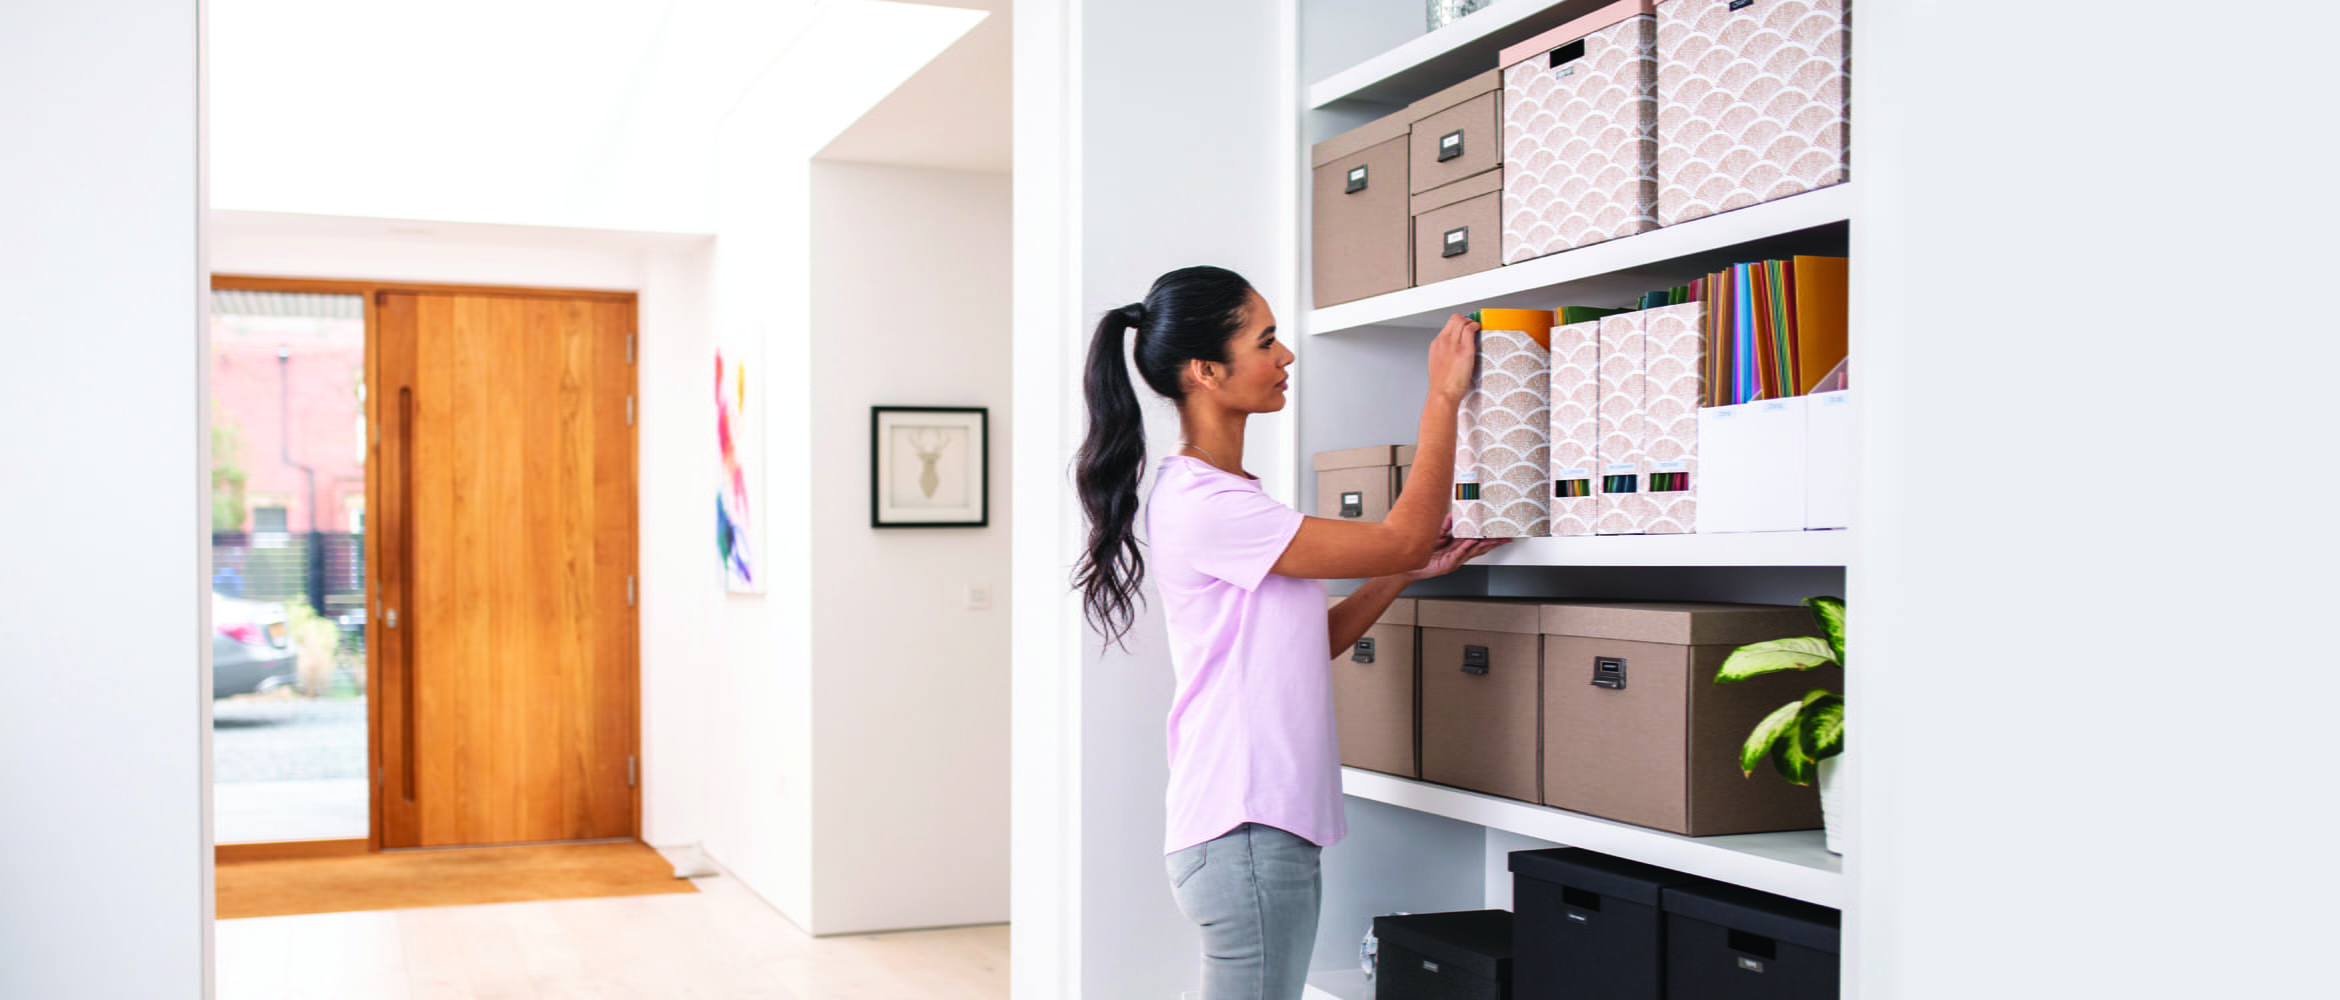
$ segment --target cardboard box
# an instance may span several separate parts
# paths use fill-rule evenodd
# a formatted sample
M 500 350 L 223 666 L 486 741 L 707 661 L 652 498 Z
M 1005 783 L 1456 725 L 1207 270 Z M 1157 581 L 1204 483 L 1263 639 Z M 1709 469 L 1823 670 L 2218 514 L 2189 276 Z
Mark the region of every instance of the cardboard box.
M 1550 534 L 1554 536 L 1583 536 L 1592 534 L 1600 500 L 1595 489 L 1599 482 L 1599 320 L 1556 327 L 1552 336 L 1549 384 L 1551 396 L 1550 462 L 1551 468 Z
M 1806 435 L 1805 528 L 1816 529 L 1849 528 L 1852 487 L 1852 390 L 1807 395 Z
M 1421 709 L 1421 779 L 1531 803 L 1540 799 L 1539 707 L 1542 605 L 1536 601 L 1426 598 L 1418 601 L 1416 613 L 1420 632 Z
M 1755 995 L 1770 1000 L 1837 1000 L 1841 981 L 1841 913 L 1837 910 L 1733 885 L 1711 882 L 1693 886 L 1669 886 L 1660 893 L 1667 926 L 1666 1000 L 1738 1000 Z M 1750 990 L 1750 982 L 1761 981 L 1760 992 Z
M 1645 367 L 1644 312 L 1630 312 L 1602 318 L 1599 322 L 1599 391 L 1596 501 L 1595 535 L 1643 534 L 1656 515 L 1656 507 L 1643 493 L 1646 375 Z
M 1652 534 L 1692 533 L 1699 530 L 1700 467 L 1699 412 L 1705 394 L 1704 303 L 1690 302 L 1643 311 L 1644 377 L 1642 486 L 1653 508 L 1643 531 Z
M 1424 285 L 1501 266 L 1501 230 L 1500 226 L 1502 171 L 1494 170 L 1412 197 L 1415 284 Z
M 1849 46 L 1845 0 L 1663 0 L 1658 5 L 1658 144 L 1659 219 L 1668 226 L 1837 183 L 1847 179 L 1847 77 Z
M 1491 70 L 1410 105 L 1405 114 L 1410 124 L 1409 180 L 1411 193 L 1420 194 L 1497 168 L 1503 163 L 1502 126 L 1498 109 L 1504 89 L 1500 72 Z
M 1549 468 L 1550 407 L 1549 350 L 1554 313 L 1547 310 L 1481 309 L 1478 359 L 1472 388 L 1459 405 L 1452 533 L 1457 537 L 1480 538 L 1542 537 L 1550 533 Z
M 1818 828 L 1822 824 L 1816 787 L 1791 785 L 1766 764 L 1747 777 L 1738 767 L 1738 751 L 1755 724 L 1781 706 L 1820 686 L 1842 691 L 1842 670 L 1834 667 L 1769 675 L 1731 684 L 1714 683 L 1715 670 L 1734 648 L 1751 642 L 1815 634 L 1815 624 L 1802 606 L 1619 602 L 1546 605 L 1543 609 L 1543 803 L 1552 806 L 1691 836 Z
M 1657 101 L 1655 0 L 1622 0 L 1501 52 L 1504 86 L 1504 263 L 1512 263 L 1657 228 Z
M 1314 304 L 1320 307 L 1399 290 L 1412 286 L 1411 208 L 1407 172 L 1409 132 L 1407 118 L 1398 113 L 1315 145 L 1312 154 L 1312 268 Z
M 1321 517 L 1349 520 L 1380 521 L 1386 517 L 1400 490 L 1398 458 L 1402 449 L 1410 456 L 1411 446 L 1380 445 L 1316 453 L 1313 462 L 1317 483 L 1317 514 Z
M 1510 852 L 1507 866 L 1513 874 L 1514 952 L 1514 997 L 1525 1000 L 1579 997 L 1661 999 L 1665 943 L 1661 891 L 1668 886 L 1701 884 L 1704 878 L 1574 847 Z
M 1332 684 L 1342 764 L 1409 778 L 1419 778 L 1416 600 L 1399 597 L 1355 645 L 1332 660 Z M 1344 598 L 1331 598 L 1327 607 L 1337 606 Z
M 1703 409 L 1698 412 L 1701 474 L 1699 532 L 1712 533 L 1803 530 L 1807 522 L 1807 407 L 1810 397 L 1799 396 Z

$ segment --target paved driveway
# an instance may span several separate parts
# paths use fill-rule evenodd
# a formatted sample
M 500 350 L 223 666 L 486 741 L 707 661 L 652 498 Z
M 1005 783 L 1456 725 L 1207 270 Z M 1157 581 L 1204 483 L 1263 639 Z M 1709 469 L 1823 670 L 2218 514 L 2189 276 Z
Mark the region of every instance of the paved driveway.
M 214 836 L 220 843 L 360 837 L 368 835 L 368 810 L 366 705 L 363 699 L 315 700 L 257 697 L 214 702 Z

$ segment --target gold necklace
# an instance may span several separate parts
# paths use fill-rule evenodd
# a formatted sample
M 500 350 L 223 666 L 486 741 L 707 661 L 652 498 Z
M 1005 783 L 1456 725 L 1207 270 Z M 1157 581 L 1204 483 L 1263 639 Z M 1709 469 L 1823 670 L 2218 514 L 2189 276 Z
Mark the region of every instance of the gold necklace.
M 1212 465 L 1217 468 L 1224 468 L 1208 450 L 1190 442 L 1182 442 L 1182 447 L 1189 448 L 1202 452 Z

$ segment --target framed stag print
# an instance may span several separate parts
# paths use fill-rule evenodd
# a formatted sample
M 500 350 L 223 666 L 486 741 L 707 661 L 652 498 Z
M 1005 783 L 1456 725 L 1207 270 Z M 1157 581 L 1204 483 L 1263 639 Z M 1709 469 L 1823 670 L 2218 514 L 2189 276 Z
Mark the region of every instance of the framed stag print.
M 988 524 L 988 408 L 872 407 L 871 525 L 875 528 L 918 527 L 982 527 Z

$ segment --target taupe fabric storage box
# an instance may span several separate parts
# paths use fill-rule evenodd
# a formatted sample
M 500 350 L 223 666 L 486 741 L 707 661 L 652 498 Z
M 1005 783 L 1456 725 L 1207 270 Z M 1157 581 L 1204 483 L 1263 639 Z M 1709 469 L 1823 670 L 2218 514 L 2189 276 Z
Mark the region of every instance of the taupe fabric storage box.
M 1315 145 L 1312 154 L 1312 265 L 1314 304 L 1320 307 L 1404 289 L 1413 284 L 1408 171 L 1408 118 L 1401 112 Z
M 1332 660 L 1332 680 L 1342 764 L 1409 778 L 1420 778 L 1417 738 L 1416 600 L 1400 597 L 1389 606 L 1359 641 Z M 1339 604 L 1342 598 L 1332 598 L 1327 607 Z
M 1412 446 L 1380 445 L 1316 453 L 1313 463 L 1317 478 L 1317 514 L 1321 517 L 1349 520 L 1378 521 L 1385 519 L 1402 486 L 1400 477 L 1401 457 L 1410 465 Z
M 1848 176 L 1847 114 L 1849 35 L 1845 0 L 1663 0 L 1658 6 L 1658 141 L 1659 221 L 1671 225 L 1843 182 Z
M 1411 193 L 1420 194 L 1491 170 L 1503 165 L 1501 107 L 1503 85 L 1500 70 L 1492 70 L 1412 104 L 1404 113 L 1410 123 L 1409 185 Z
M 1540 798 L 1539 701 L 1542 605 L 1536 601 L 1426 598 L 1418 601 L 1416 613 L 1421 636 L 1421 779 L 1532 803 Z
M 1714 683 L 1715 670 L 1735 647 L 1757 641 L 1814 634 L 1815 622 L 1802 606 L 1617 602 L 1554 604 L 1543 607 L 1543 802 L 1548 805 L 1691 836 L 1819 828 L 1822 824 L 1816 787 L 1789 784 L 1766 762 L 1748 777 L 1738 768 L 1738 752 L 1754 725 L 1780 706 L 1819 686 L 1842 691 L 1842 672 L 1836 667 L 1775 674 L 1730 684 Z
M 1412 197 L 1413 225 L 1414 275 L 1418 286 L 1500 266 L 1502 247 L 1500 219 L 1502 207 L 1502 170 L 1494 170 Z
M 1504 263 L 1512 263 L 1654 229 L 1657 225 L 1657 145 L 1656 26 L 1652 0 L 1622 0 L 1504 51 Z

